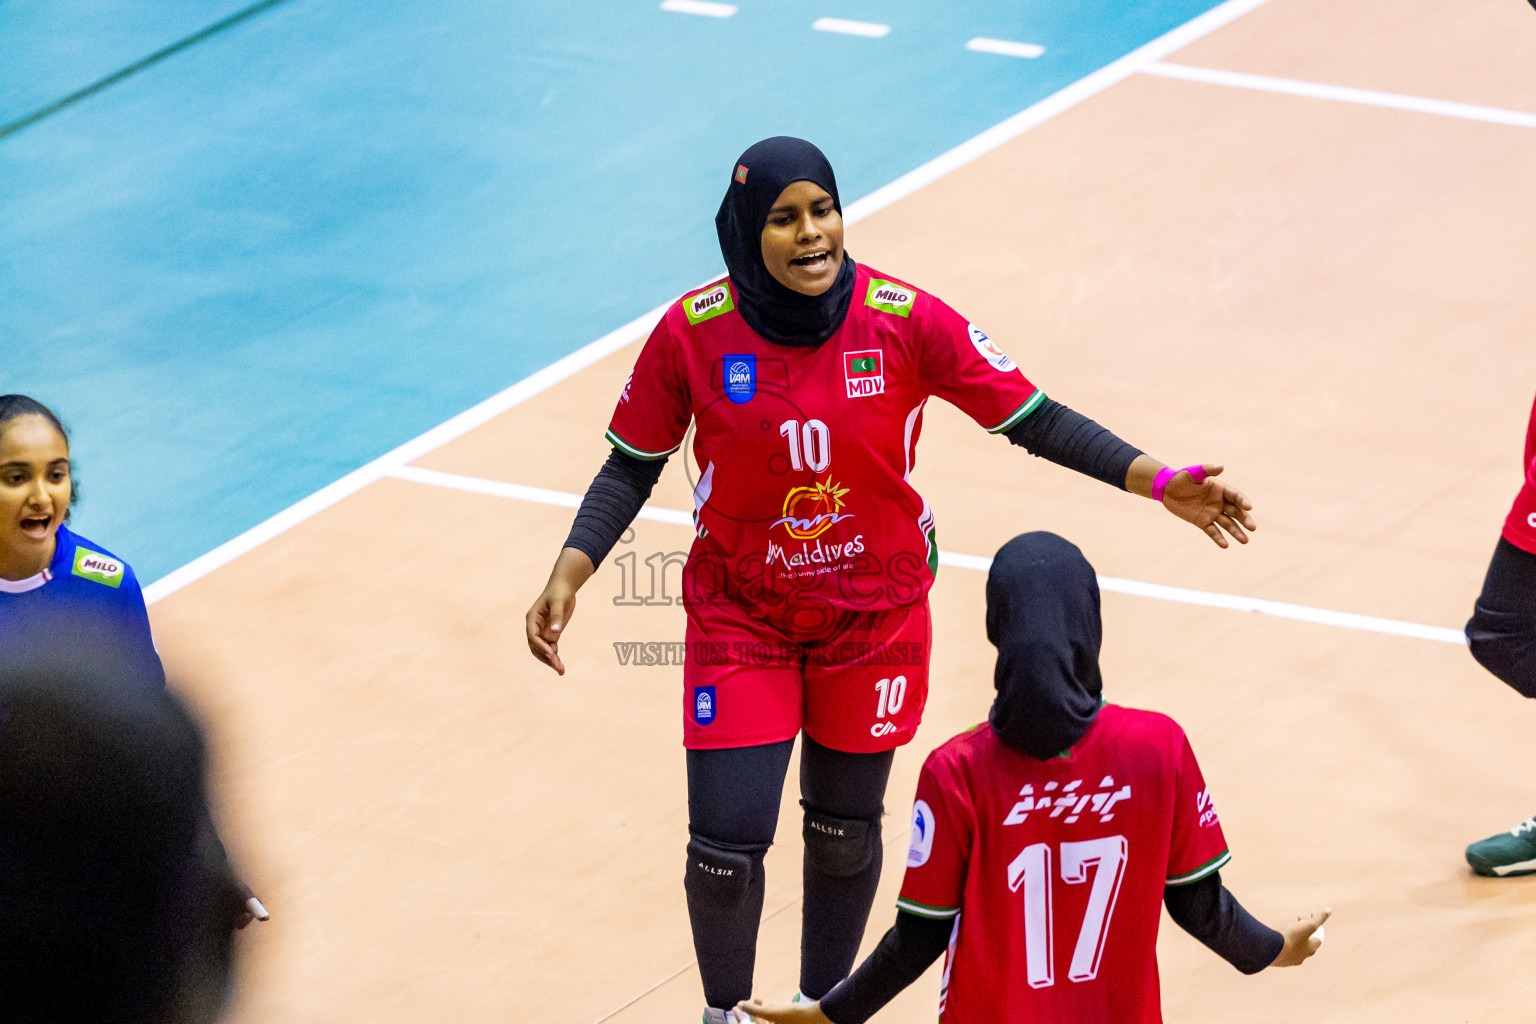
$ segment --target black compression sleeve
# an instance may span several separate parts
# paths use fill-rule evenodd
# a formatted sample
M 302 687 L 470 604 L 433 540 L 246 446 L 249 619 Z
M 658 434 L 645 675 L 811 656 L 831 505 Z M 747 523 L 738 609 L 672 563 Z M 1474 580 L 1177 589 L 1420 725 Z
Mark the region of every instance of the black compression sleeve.
M 615 449 L 601 468 L 584 496 L 564 546 L 576 548 L 589 556 L 595 568 L 599 565 L 632 522 L 650 495 L 661 474 L 666 459 L 638 460 Z
M 1189 885 L 1165 887 L 1164 901 L 1170 916 L 1182 928 L 1244 974 L 1254 974 L 1271 964 L 1285 944 L 1283 935 L 1261 923 L 1245 910 L 1223 885 L 1218 872 Z
M 1005 434 L 1011 443 L 1025 448 L 1032 454 L 1122 489 L 1131 463 L 1143 453 L 1094 421 L 1047 397 L 1037 409 Z
M 923 973 L 946 950 L 953 928 L 953 919 L 940 920 L 921 917 L 906 911 L 898 911 L 896 922 L 862 964 L 820 1001 L 820 1010 L 834 1024 L 863 1024 L 901 991 L 918 979 Z

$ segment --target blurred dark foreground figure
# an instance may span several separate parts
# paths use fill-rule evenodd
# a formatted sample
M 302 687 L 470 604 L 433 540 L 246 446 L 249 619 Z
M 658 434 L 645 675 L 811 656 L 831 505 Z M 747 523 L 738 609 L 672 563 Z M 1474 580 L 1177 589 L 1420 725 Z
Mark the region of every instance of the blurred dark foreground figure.
M 200 729 L 178 698 L 158 687 L 124 685 L 106 672 L 0 660 L 0 769 L 0 1021 L 33 1024 L 202 1024 L 217 1019 L 226 1001 L 232 971 L 234 919 L 230 875 L 210 819 L 205 784 L 205 749 Z

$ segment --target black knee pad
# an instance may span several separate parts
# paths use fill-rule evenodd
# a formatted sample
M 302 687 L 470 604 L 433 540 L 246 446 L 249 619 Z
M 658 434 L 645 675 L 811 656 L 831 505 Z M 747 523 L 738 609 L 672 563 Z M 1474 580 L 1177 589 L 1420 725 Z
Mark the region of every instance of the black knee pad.
M 839 817 L 805 806 L 803 833 L 807 863 L 823 873 L 836 877 L 846 877 L 858 874 L 869 865 L 880 842 L 881 829 L 879 816 L 869 819 L 854 819 Z
M 685 887 L 712 902 L 731 903 L 740 899 L 746 892 L 755 874 L 760 872 L 766 847 L 742 845 L 718 842 L 695 833 L 691 835 L 687 850 L 687 866 L 685 872 Z
M 1518 613 L 1492 610 L 1479 603 L 1465 629 L 1472 655 L 1482 666 L 1527 698 L 1536 698 L 1536 621 Z

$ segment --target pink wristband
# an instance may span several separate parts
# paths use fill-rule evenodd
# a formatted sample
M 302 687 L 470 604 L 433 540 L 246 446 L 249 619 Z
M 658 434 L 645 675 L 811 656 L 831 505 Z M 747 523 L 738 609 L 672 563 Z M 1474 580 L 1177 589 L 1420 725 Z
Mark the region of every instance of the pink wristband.
M 1179 469 L 1175 469 L 1171 467 L 1165 467 L 1158 472 L 1154 480 L 1151 495 L 1152 499 L 1161 503 L 1164 499 L 1165 488 L 1169 481 L 1180 472 L 1188 472 L 1195 483 L 1205 482 L 1206 474 L 1202 465 L 1193 465 Z

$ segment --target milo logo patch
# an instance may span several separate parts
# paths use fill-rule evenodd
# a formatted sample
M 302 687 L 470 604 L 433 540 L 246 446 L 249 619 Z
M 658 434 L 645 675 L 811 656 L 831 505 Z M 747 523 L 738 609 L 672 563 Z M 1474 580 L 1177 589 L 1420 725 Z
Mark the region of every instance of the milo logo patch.
M 721 284 L 684 300 L 684 310 L 690 324 L 695 325 L 733 310 L 734 304 L 728 284 L 723 282 Z
M 121 586 L 124 574 L 123 563 L 104 555 L 81 548 L 77 548 L 72 570 L 74 575 L 114 588 Z
M 866 305 L 879 310 L 904 317 L 910 316 L 916 295 L 915 291 L 887 280 L 871 279 L 866 299 Z

